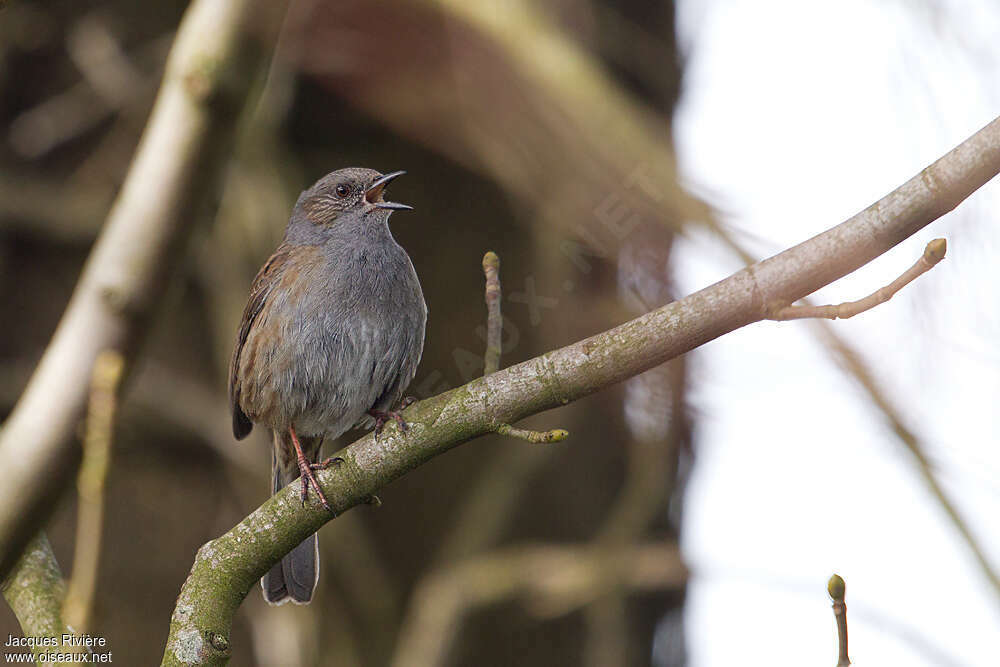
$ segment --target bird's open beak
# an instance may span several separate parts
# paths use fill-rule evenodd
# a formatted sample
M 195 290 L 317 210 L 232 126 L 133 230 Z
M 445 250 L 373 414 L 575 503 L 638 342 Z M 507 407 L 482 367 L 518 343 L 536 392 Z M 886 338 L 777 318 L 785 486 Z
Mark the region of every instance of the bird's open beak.
M 366 190 L 365 199 L 377 208 L 396 210 L 412 210 L 413 207 L 405 204 L 386 201 L 383 200 L 383 192 L 386 186 L 394 179 L 406 173 L 405 171 L 397 171 L 385 175 L 378 179 Z

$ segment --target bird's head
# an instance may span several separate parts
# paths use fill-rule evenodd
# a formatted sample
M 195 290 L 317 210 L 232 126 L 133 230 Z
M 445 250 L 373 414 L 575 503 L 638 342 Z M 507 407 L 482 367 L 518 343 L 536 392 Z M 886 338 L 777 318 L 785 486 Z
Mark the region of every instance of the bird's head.
M 297 205 L 308 221 L 317 226 L 326 227 L 335 226 L 347 216 L 374 223 L 385 222 L 393 211 L 413 209 L 410 205 L 386 201 L 384 195 L 387 184 L 406 172 L 398 171 L 385 174 L 366 168 L 345 168 L 330 173 L 323 177 L 301 195 Z

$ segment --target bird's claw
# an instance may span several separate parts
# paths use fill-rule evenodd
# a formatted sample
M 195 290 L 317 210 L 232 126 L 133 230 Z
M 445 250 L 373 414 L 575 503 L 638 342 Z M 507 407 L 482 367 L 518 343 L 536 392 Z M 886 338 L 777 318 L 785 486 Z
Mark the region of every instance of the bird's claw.
M 304 507 L 308 499 L 308 491 L 310 486 L 312 486 L 324 509 L 336 516 L 336 512 L 332 508 L 326 498 L 315 476 L 313 470 L 324 469 L 333 459 L 329 459 L 320 464 L 311 464 L 306 462 L 304 458 L 298 461 L 302 485 L 300 497 Z
M 367 413 L 375 419 L 375 426 L 374 431 L 376 439 L 380 435 L 384 428 L 385 423 L 390 419 L 394 420 L 398 425 L 401 431 L 405 433 L 408 431 L 409 427 L 405 420 L 399 412 L 392 410 L 386 411 L 371 409 Z M 410 404 L 405 399 L 400 408 L 400 411 Z
M 334 457 L 329 457 L 322 462 L 309 464 L 312 470 L 325 470 L 331 465 L 335 465 L 338 467 L 344 463 L 344 459 L 338 456 L 332 456 Z

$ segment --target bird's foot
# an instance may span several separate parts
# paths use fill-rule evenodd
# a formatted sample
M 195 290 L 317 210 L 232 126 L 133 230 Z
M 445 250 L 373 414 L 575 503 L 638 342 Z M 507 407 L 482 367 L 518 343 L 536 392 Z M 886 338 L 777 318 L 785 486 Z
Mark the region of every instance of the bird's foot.
M 394 410 L 383 411 L 372 408 L 368 412 L 369 415 L 375 418 L 375 426 L 374 430 L 376 438 L 380 435 L 386 422 L 390 419 L 394 420 L 398 425 L 402 432 L 407 432 L 409 427 L 405 420 L 400 413 L 404 409 L 416 401 L 415 397 L 405 397 L 401 403 L 398 411 Z
M 307 503 L 309 487 L 311 486 L 315 492 L 323 507 L 332 514 L 336 515 L 326 498 L 315 476 L 313 470 L 323 469 L 317 464 L 312 464 L 307 462 L 304 458 L 299 458 L 298 463 L 301 481 L 301 493 L 300 495 L 303 506 Z
M 303 505 L 307 503 L 309 487 L 312 486 L 324 509 L 336 516 L 336 512 L 332 508 L 326 498 L 314 474 L 313 469 L 321 469 L 338 457 L 334 457 L 320 464 L 309 463 L 303 452 L 294 428 L 289 429 L 293 444 L 296 450 L 296 458 L 301 480 L 301 490 L 300 497 Z

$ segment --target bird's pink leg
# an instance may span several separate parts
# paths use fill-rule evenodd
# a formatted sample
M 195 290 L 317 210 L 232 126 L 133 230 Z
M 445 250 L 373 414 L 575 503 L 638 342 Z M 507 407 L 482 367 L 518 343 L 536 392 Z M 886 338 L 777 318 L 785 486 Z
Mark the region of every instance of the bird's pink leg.
M 301 497 L 303 504 L 307 501 L 308 495 L 308 489 L 311 484 L 323 506 L 328 511 L 335 514 L 328 502 L 313 472 L 315 464 L 311 464 L 305 457 L 297 435 L 293 426 L 289 425 L 289 431 L 291 439 L 296 451 L 297 462 L 302 482 Z

